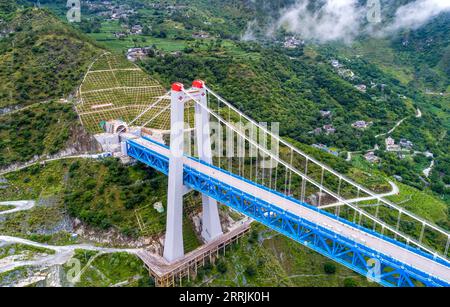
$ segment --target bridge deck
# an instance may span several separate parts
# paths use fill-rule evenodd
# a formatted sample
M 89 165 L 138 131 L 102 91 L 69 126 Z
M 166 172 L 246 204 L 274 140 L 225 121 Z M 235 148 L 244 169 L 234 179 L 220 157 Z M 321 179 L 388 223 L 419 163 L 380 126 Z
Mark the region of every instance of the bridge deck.
M 450 268 L 444 265 L 382 239 L 374 236 L 364 231 L 338 221 L 318 212 L 302 206 L 281 196 L 251 184 L 245 181 L 186 157 L 184 163 L 188 166 L 204 174 L 231 186 L 236 187 L 240 190 L 272 204 L 280 208 L 346 237 L 354 241 L 364 244 L 372 249 L 412 266 L 421 271 L 441 279 L 450 283 Z M 138 139 L 134 141 L 151 150 L 166 157 L 170 157 L 170 150 L 165 147 L 156 144 L 143 139 Z

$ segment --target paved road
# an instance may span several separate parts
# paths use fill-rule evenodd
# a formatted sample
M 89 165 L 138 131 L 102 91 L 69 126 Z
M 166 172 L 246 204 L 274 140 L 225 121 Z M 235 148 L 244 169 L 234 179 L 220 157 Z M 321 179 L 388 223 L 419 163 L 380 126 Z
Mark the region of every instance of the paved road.
M 354 241 L 365 245 L 384 254 L 415 267 L 421 271 L 437 277 L 450 283 L 450 266 L 445 266 L 434 261 L 367 233 L 331 218 L 321 213 L 305 207 L 301 206 L 294 202 L 275 194 L 208 166 L 187 158 L 185 158 L 184 164 L 204 174 L 231 186 L 237 187 L 244 192 L 264 200 L 282 209 L 290 212 L 302 218 L 338 233 Z M 170 156 L 170 150 L 143 139 L 136 140 L 136 142 L 166 157 Z
M 422 113 L 420 109 L 418 108 L 417 107 L 416 114 L 416 118 L 421 118 L 422 117 Z
M 20 244 L 53 250 L 55 254 L 29 260 L 16 261 L 14 256 L 0 259 L 0 273 L 7 272 L 23 266 L 45 266 L 47 267 L 55 265 L 62 265 L 72 258 L 76 249 L 95 251 L 98 251 L 102 253 L 109 253 L 124 252 L 137 255 L 141 250 L 137 249 L 127 249 L 105 248 L 87 244 L 60 246 L 56 246 L 40 243 L 17 237 L 5 236 L 0 236 L 0 246 L 7 244 Z M 6 202 L 0 202 L 0 205 L 12 205 L 17 207 L 10 210 L 0 212 L 0 215 L 9 214 L 15 212 L 29 210 L 35 206 L 35 201 L 8 201 Z
M 97 154 L 81 154 L 79 155 L 71 155 L 52 158 L 47 159 L 43 160 L 38 160 L 24 164 L 19 166 L 6 169 L 2 171 L 0 171 L 0 175 L 4 175 L 10 173 L 16 172 L 20 170 L 22 170 L 37 164 L 46 163 L 54 161 L 62 160 L 77 159 L 94 159 L 99 155 Z
M 27 200 L 23 201 L 12 201 L 0 202 L 0 206 L 15 206 L 15 208 L 13 209 L 2 211 L 0 211 L 0 215 L 4 215 L 13 213 L 15 212 L 28 210 L 34 207 L 35 205 L 35 201 L 31 200 Z
M 434 167 L 435 163 L 435 162 L 433 159 L 429 167 L 423 170 L 423 173 L 428 179 Z
M 29 240 L 16 237 L 4 236 L 0 236 L 0 243 L 5 244 L 22 244 L 24 245 L 53 250 L 55 254 L 30 260 L 18 261 L 1 261 L 0 259 L 0 273 L 10 271 L 16 268 L 24 266 L 46 266 L 61 265 L 65 263 L 73 257 L 75 250 L 79 249 L 82 250 L 96 251 L 104 253 L 111 253 L 124 252 L 136 255 L 140 250 L 138 249 L 126 249 L 104 248 L 86 244 L 59 246 L 48 245 L 46 244 L 34 242 Z
M 382 136 L 392 134 L 405 120 L 409 117 L 406 117 L 402 119 L 398 122 L 396 124 L 393 128 L 386 133 L 380 134 L 375 136 L 375 138 L 378 138 Z
M 397 185 L 393 182 L 389 181 L 390 186 L 391 184 L 392 189 L 390 192 L 382 194 L 378 194 L 374 196 L 356 198 L 352 199 L 346 200 L 347 203 L 357 203 L 359 202 L 372 200 L 376 199 L 380 197 L 382 198 L 390 196 L 396 195 L 399 193 L 399 189 Z M 332 207 L 343 206 L 346 204 L 342 202 L 338 202 L 336 203 L 335 203 L 319 207 L 321 209 L 331 208 Z

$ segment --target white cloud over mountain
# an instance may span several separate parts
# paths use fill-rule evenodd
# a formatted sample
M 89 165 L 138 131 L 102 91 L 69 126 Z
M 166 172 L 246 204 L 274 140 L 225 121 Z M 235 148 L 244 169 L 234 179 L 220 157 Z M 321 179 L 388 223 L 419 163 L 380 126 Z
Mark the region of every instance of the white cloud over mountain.
M 414 29 L 419 27 L 428 21 L 441 13 L 450 11 L 450 0 L 416 0 L 402 6 L 398 7 L 391 22 L 383 24 L 379 27 L 374 27 L 367 18 L 368 15 L 373 16 L 373 10 L 380 6 L 383 10 L 382 4 L 374 0 L 368 0 L 367 5 L 361 5 L 358 0 L 325 0 L 323 5 L 312 10 L 310 6 L 314 4 L 314 0 L 298 0 L 294 5 L 282 12 L 281 16 L 274 27 L 284 27 L 289 30 L 300 35 L 306 39 L 312 39 L 321 42 L 335 41 L 336 40 L 350 41 L 358 35 L 362 33 L 373 34 L 378 34 L 391 33 L 403 29 L 409 28 Z

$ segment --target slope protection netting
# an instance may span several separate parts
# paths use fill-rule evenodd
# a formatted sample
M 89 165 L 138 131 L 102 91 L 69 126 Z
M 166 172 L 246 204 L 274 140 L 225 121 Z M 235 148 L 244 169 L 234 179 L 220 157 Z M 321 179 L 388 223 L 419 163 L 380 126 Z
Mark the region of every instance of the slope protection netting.
M 78 93 L 80 101 L 76 108 L 82 123 L 90 133 L 102 133 L 101 122 L 111 120 L 122 120 L 126 122 L 130 122 L 142 113 L 138 120 L 134 122 L 134 126 L 142 126 L 162 130 L 170 130 L 170 99 L 167 95 L 166 90 L 155 80 L 150 77 L 137 66 L 120 56 L 105 53 L 94 62 L 86 74 Z M 193 117 L 193 103 L 186 107 L 186 118 Z M 153 107 L 143 114 L 151 104 Z

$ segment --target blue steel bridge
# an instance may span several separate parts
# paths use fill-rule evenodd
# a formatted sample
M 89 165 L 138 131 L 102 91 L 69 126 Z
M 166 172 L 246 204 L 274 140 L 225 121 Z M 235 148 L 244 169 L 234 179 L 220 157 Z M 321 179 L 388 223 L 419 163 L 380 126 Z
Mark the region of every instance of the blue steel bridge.
M 152 109 L 155 119 L 166 111 L 171 114 L 170 147 L 161 140 L 147 136 L 133 136 L 123 133 L 127 155 L 169 176 L 167 222 L 167 229 L 164 256 L 168 261 L 175 261 L 184 255 L 181 223 L 184 193 L 194 190 L 203 194 L 202 234 L 206 241 L 216 240 L 222 234 L 217 209 L 217 203 L 227 206 L 281 234 L 385 286 L 409 287 L 418 286 L 450 286 L 449 233 L 434 224 L 411 213 L 371 191 L 309 156 L 269 131 L 267 127 L 255 122 L 211 90 L 203 82 L 197 81 L 187 90 L 180 84 L 174 84 L 171 91 L 154 103 L 128 125 L 136 124 L 144 113 Z M 186 121 L 187 106 L 195 107 L 195 129 L 186 129 L 176 123 Z M 233 138 L 213 145 L 210 137 L 213 129 L 218 130 L 220 140 L 225 139 L 220 131 L 233 132 Z M 191 142 L 176 142 L 177 138 L 192 134 L 193 130 L 197 144 L 207 145 L 191 150 Z M 246 129 L 232 122 L 244 122 Z M 158 112 L 153 112 L 158 103 L 162 105 Z

